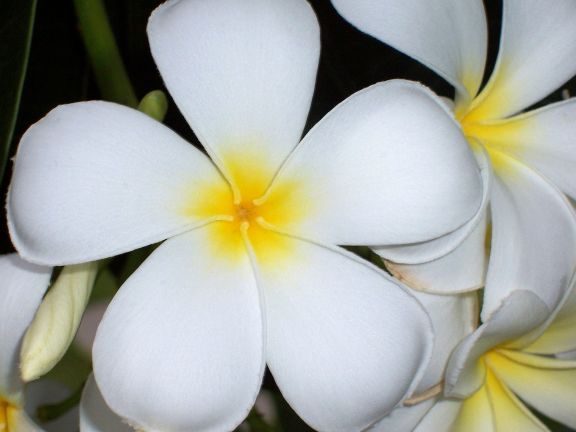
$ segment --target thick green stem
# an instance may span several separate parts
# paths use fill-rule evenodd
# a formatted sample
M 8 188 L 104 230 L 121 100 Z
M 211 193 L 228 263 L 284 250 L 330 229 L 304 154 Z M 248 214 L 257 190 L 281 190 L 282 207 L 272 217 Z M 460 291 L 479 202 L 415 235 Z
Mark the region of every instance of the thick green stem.
M 107 100 L 133 107 L 137 106 L 138 102 L 119 52 L 102 0 L 74 0 L 75 7 L 84 43 L 89 56 L 102 97 Z

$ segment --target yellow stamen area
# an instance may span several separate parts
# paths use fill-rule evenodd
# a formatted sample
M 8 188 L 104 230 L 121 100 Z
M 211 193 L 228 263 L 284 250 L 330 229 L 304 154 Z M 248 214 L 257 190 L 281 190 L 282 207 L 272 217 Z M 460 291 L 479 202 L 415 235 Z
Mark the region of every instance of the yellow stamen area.
M 302 219 L 309 209 L 302 206 L 303 197 L 300 192 L 300 181 L 281 181 L 268 193 L 269 186 L 274 176 L 274 164 L 269 163 L 264 156 L 246 152 L 229 153 L 220 161 L 229 182 L 226 186 L 210 184 L 202 185 L 200 192 L 194 187 L 194 194 L 190 193 L 184 208 L 184 213 L 189 216 L 207 218 L 217 218 L 221 220 L 212 223 L 206 228 L 209 232 L 208 242 L 213 254 L 228 261 L 240 262 L 246 258 L 248 242 L 262 268 L 276 268 L 294 253 L 293 248 L 294 242 L 287 237 L 276 232 Z
M 14 432 L 16 431 L 14 423 L 14 414 L 18 408 L 9 402 L 1 398 L 0 399 L 0 432 Z

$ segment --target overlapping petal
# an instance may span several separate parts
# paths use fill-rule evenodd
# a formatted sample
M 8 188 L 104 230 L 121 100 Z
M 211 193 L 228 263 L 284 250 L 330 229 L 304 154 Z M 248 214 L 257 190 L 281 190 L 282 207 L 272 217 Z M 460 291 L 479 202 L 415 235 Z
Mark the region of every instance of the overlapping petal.
M 509 388 L 500 381 L 498 373 L 501 370 L 495 371 L 489 369 L 486 376 L 486 381 L 485 385 L 490 402 L 494 422 L 493 431 L 510 431 L 514 430 L 530 432 L 547 432 L 548 430 L 510 390 Z M 467 427 L 460 430 L 469 430 Z
M 33 261 L 56 265 L 86 262 L 132 250 L 164 239 L 203 223 L 215 215 L 202 213 L 193 205 L 213 198 L 206 194 L 206 185 L 212 185 L 211 193 L 227 193 L 228 187 L 210 160 L 166 127 L 139 112 L 116 104 L 93 101 L 60 106 L 28 130 L 20 142 L 7 206 L 11 237 L 21 255 Z
M 366 430 L 369 432 L 378 432 L 401 431 L 414 431 L 416 427 L 424 415 L 433 407 L 436 402 L 436 399 L 430 399 L 413 406 L 399 406 L 372 427 Z
M 232 152 L 248 164 L 255 159 L 262 160 L 269 168 L 267 175 L 270 180 L 282 162 L 301 137 L 313 93 L 320 48 L 319 27 L 311 7 L 305 0 L 222 0 L 181 2 L 172 0 L 161 5 L 150 17 L 148 32 L 152 53 L 168 89 L 193 130 L 216 162 L 231 178 L 242 174 L 227 162 Z
M 514 344 L 510 342 L 521 337 L 545 323 L 551 312 L 546 305 L 534 292 L 518 289 L 505 298 L 501 304 L 477 330 L 462 341 L 455 350 L 449 360 L 446 373 L 445 392 L 448 396 L 467 398 L 483 385 L 486 375 L 486 367 L 479 361 L 481 356 L 496 346 L 507 343 L 513 348 Z
M 462 406 L 462 402 L 458 400 L 443 399 L 436 402 L 434 405 L 422 419 L 418 425 L 414 430 L 414 432 L 453 432 L 453 425 L 458 417 L 460 410 Z M 470 431 L 473 429 L 465 428 L 466 432 Z M 483 419 L 481 423 L 488 419 Z
M 98 329 L 93 351 L 95 379 L 107 404 L 131 424 L 147 430 L 196 431 L 200 432 L 232 430 L 246 417 L 258 394 L 265 365 L 263 323 L 259 295 L 247 254 L 229 255 L 230 251 L 217 242 L 217 223 L 168 240 L 158 248 L 124 284 L 109 306 Z
M 283 237 L 283 241 L 294 251 L 290 258 L 291 271 L 269 271 L 261 265 L 260 280 L 265 293 L 268 328 L 268 365 L 285 398 L 305 421 L 319 431 L 361 431 L 391 410 L 412 392 L 423 373 L 432 350 L 432 329 L 427 315 L 419 304 L 407 291 L 376 268 L 340 249 L 329 248 L 305 241 Z
M 523 400 L 541 412 L 550 417 L 560 421 L 572 428 L 576 428 L 576 419 L 574 415 L 574 408 L 576 400 L 576 361 L 561 360 L 519 352 L 504 350 L 490 356 L 489 363 L 502 381 Z
M 476 0 L 332 0 L 333 4 L 341 15 L 362 31 L 369 34 L 414 58 L 429 67 L 453 85 L 463 99 L 469 100 L 475 96 L 482 80 L 486 60 L 487 42 L 487 32 L 486 19 L 482 1 Z
M 553 355 L 576 350 L 576 277 L 572 284 L 571 290 L 565 301 L 555 313 L 553 319 L 539 337 L 527 346 L 523 348 L 524 351 L 529 352 Z
M 437 293 L 448 293 L 452 294 L 477 290 L 484 286 L 487 263 L 486 254 L 486 233 L 487 223 L 484 217 L 482 222 L 478 223 L 466 240 L 450 253 L 435 260 L 419 264 L 399 264 L 386 260 L 386 267 L 394 276 L 412 288 L 426 292 Z
M 556 89 L 576 74 L 576 28 L 573 24 L 576 20 L 576 4 L 571 0 L 556 0 L 552 8 L 549 3 L 538 0 L 503 0 L 503 21 L 498 59 L 490 80 L 471 108 L 470 118 L 486 120 L 502 118 L 520 111 L 543 98 Z
M 80 432 L 132 432 L 135 430 L 126 423 L 107 406 L 98 388 L 93 376 L 90 376 L 84 387 L 80 408 Z
M 301 208 L 306 217 L 285 222 L 284 211 L 266 216 L 266 221 L 287 232 L 308 238 L 338 244 L 390 245 L 423 241 L 438 237 L 458 228 L 474 217 L 480 209 L 482 198 L 482 180 L 476 161 L 457 125 L 441 102 L 425 87 L 405 81 L 390 81 L 383 84 L 377 84 L 353 95 L 327 115 L 307 136 L 286 162 L 266 195 L 266 202 L 281 201 L 286 208 Z
M 454 264 L 459 260 L 467 261 L 467 268 L 473 271 L 468 275 L 477 281 L 483 279 L 484 267 L 484 259 L 480 255 L 485 247 L 479 249 L 474 246 L 480 246 L 480 239 L 486 228 L 486 221 L 493 174 L 490 164 L 489 156 L 481 146 L 477 146 L 477 150 L 474 154 L 479 165 L 482 182 L 482 200 L 479 208 L 474 217 L 461 227 L 447 234 L 429 241 L 404 245 L 384 246 L 374 247 L 373 250 L 388 261 L 398 264 L 398 268 L 402 267 L 410 272 L 413 267 L 415 274 L 421 273 L 424 278 L 427 272 L 432 271 L 445 261 Z M 455 288 L 431 286 L 431 290 L 448 291 L 462 291 L 474 285 L 463 282 L 455 281 L 449 284 Z M 409 264 L 414 266 L 404 267 L 400 264 Z M 425 263 L 430 266 L 416 266 Z M 440 261 L 435 264 L 431 261 Z M 428 285 L 433 285 L 432 280 Z
M 487 274 L 482 320 L 487 321 L 492 313 L 511 292 L 519 289 L 532 291 L 545 302 L 550 310 L 555 310 L 569 288 L 576 266 L 576 219 L 572 207 L 560 191 L 536 173 L 524 165 L 506 156 L 499 154 L 496 167 L 500 175 L 494 180 L 491 199 L 492 211 L 492 236 L 490 262 Z
M 3 282 L 0 298 L 0 339 L 1 343 L 0 356 L 0 396 L 17 398 L 22 389 L 22 385 L 18 367 L 21 342 L 27 327 L 31 322 L 49 283 L 52 269 L 31 264 L 24 261 L 16 254 L 0 256 L 0 276 Z
M 555 185 L 572 198 L 576 198 L 576 180 L 574 174 L 576 167 L 576 147 L 573 139 L 576 134 L 576 98 L 550 105 L 508 119 L 489 122 L 483 122 L 481 126 L 474 129 L 475 136 L 488 146 L 511 156 L 536 170 L 552 181 Z

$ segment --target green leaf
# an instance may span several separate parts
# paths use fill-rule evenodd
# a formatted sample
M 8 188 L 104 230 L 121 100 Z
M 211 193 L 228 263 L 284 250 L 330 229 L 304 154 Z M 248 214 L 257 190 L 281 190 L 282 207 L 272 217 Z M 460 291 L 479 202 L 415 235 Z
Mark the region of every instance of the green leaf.
M 2 178 L 10 151 L 28 62 L 36 9 L 36 0 L 3 0 L 0 16 L 0 129 L 0 178 Z

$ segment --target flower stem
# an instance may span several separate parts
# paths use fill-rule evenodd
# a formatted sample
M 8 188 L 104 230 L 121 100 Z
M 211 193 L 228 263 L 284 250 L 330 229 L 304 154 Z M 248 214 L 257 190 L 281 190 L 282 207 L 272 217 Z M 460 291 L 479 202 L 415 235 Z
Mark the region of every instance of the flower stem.
M 133 107 L 137 106 L 138 102 L 121 57 L 102 0 L 73 0 L 85 47 L 88 53 L 98 86 L 104 99 Z

